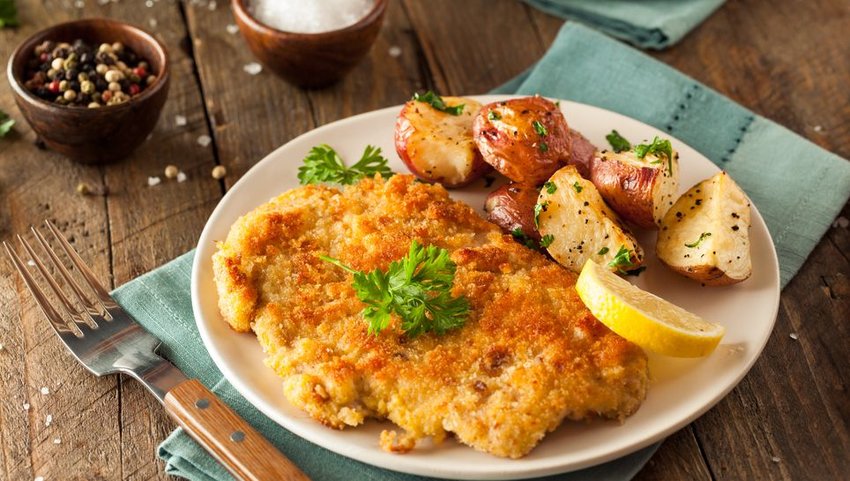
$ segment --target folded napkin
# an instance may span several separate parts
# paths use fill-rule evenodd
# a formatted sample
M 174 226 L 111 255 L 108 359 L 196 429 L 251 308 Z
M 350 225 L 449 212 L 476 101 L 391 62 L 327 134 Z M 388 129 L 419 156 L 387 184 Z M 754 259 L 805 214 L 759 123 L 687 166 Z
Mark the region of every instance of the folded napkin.
M 499 90 L 504 93 L 541 94 L 595 105 L 631 116 L 668 132 L 697 149 L 729 173 L 748 192 L 767 222 L 779 255 L 783 287 L 793 276 L 850 196 L 850 163 L 818 147 L 770 121 L 756 115 L 706 87 L 643 54 L 580 25 L 569 23 L 563 28 L 552 47 L 534 69 Z M 206 352 L 193 321 L 189 288 L 192 252 L 115 290 L 115 297 L 138 321 L 163 341 L 162 353 L 190 376 L 200 379 L 268 438 L 315 480 L 418 480 L 423 478 L 386 471 L 345 458 L 298 438 L 259 413 L 225 381 Z M 159 454 L 166 462 L 166 472 L 197 481 L 218 481 L 232 478 L 179 428 L 161 444 Z M 646 462 L 658 446 L 652 446 L 615 461 L 586 470 L 548 478 L 569 481 L 589 480 L 622 481 L 630 479 Z
M 725 2 L 723 0 L 523 0 L 527 3 L 548 13 L 564 18 L 569 18 L 584 23 L 642 48 L 663 49 L 676 43 Z

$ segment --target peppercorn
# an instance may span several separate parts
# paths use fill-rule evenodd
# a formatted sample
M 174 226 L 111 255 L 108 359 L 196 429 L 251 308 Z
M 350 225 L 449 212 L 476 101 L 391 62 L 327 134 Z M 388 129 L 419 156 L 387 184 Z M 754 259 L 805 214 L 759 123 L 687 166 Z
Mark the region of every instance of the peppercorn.
M 51 67 L 55 70 L 59 70 L 63 69 L 64 62 L 64 58 L 56 58 L 51 62 Z
M 108 90 L 113 92 L 117 92 L 122 90 L 122 89 L 121 85 L 117 82 L 110 82 L 108 85 Z
M 70 102 L 71 101 L 75 100 L 77 95 L 75 90 L 71 90 L 69 89 L 64 92 L 63 97 Z
M 177 167 L 173 165 L 169 165 L 165 167 L 164 173 L 165 177 L 169 179 L 173 179 L 177 177 L 179 171 Z
M 94 83 L 90 81 L 86 80 L 82 82 L 81 81 L 80 89 L 83 93 L 90 94 L 96 93 L 95 92 L 96 87 Z
M 87 195 L 91 193 L 91 189 L 88 184 L 87 184 L 83 182 L 79 182 L 76 188 L 76 192 L 81 195 Z

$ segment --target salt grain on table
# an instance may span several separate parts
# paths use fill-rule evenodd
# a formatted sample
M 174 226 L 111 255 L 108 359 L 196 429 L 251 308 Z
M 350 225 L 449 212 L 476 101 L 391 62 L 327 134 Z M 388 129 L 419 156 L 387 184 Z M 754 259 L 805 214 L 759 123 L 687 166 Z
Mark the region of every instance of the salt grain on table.
M 230 24 L 228 25 L 227 25 L 226 29 L 229 34 L 234 35 L 238 33 L 239 29 L 238 25 L 234 24 Z
M 246 64 L 243 68 L 243 70 L 247 73 L 251 75 L 257 75 L 262 72 L 262 67 L 259 63 L 255 62 L 250 62 L 252 63 Z
M 180 183 L 184 182 L 187 180 L 187 176 L 184 172 L 181 171 L 177 173 L 176 179 L 179 184 Z
M 185 116 L 181 115 L 176 115 L 175 118 L 175 123 L 178 127 L 187 125 L 187 119 Z
M 27 265 L 33 267 L 37 266 L 36 265 L 36 263 L 31 259 L 27 261 Z
M 823 131 L 823 127 L 820 125 L 815 125 L 813 128 L 814 131 L 819 133 Z
M 779 463 L 780 462 L 780 458 L 775 456 L 770 459 L 775 463 Z
M 31 406 L 30 404 L 25 402 L 24 404 L 23 402 L 23 406 L 22 406 L 25 411 L 29 411 L 29 410 Z
M 798 339 L 798 335 L 795 333 L 791 333 L 789 336 L 791 339 L 796 340 Z
M 44 477 L 40 476 L 39 476 L 35 478 L 34 477 L 34 481 L 44 481 Z
M 53 443 L 54 444 L 59 445 L 57 444 L 61 444 L 61 439 L 57 437 L 58 438 L 54 438 Z
M 197 142 L 200 146 L 205 147 L 209 146 L 212 140 L 210 136 L 206 135 L 202 135 L 197 138 Z
M 393 46 L 389 47 L 389 52 L 388 52 L 391 57 L 399 57 L 402 53 L 402 49 L 398 46 Z
M 52 424 L 53 418 L 52 414 L 47 414 L 46 418 L 45 419 L 45 426 L 48 427 Z
M 161 181 L 160 177 L 148 177 L 147 183 L 149 187 L 152 187 L 157 185 L 161 183 Z
M 49 388 L 45 386 L 46 387 L 41 387 L 40 391 L 42 395 L 48 395 L 50 392 Z

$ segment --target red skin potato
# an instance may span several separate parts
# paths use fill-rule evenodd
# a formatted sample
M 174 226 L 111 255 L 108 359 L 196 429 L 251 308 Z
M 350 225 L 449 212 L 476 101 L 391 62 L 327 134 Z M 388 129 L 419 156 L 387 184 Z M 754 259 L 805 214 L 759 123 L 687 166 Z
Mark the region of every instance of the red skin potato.
M 498 225 L 505 232 L 511 234 L 517 229 L 521 229 L 526 236 L 536 241 L 540 241 L 541 237 L 534 224 L 534 208 L 537 202 L 540 189 L 533 185 L 514 183 L 502 186 L 490 193 L 485 204 L 485 210 L 488 214 L 488 220 Z

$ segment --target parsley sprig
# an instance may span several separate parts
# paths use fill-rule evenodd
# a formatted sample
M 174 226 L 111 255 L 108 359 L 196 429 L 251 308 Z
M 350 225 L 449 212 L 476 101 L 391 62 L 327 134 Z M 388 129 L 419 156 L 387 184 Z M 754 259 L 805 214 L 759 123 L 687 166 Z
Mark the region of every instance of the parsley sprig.
M 0 0 L 0 28 L 19 26 L 19 22 L 17 16 L 17 11 L 14 0 Z
M 673 155 L 671 142 L 667 139 L 662 139 L 656 136 L 650 144 L 640 144 L 635 146 L 634 149 L 636 156 L 640 159 L 644 159 L 648 155 L 652 154 L 657 156 L 659 159 L 652 163 L 658 163 L 662 161 L 662 156 L 666 158 L 668 162 L 669 173 L 672 175 L 673 171 L 672 161 Z
M 618 131 L 612 130 L 607 136 L 606 134 L 606 139 L 611 146 L 615 153 L 626 151 L 631 149 L 631 143 L 626 139 L 620 135 Z
M 696 248 L 703 240 L 712 235 L 711 232 L 704 232 L 702 233 L 701 233 L 698 239 L 692 243 L 685 243 L 684 245 L 689 248 Z
M 0 138 L 1 138 L 8 134 L 11 130 L 15 123 L 15 120 L 11 118 L 4 112 L 0 110 Z
M 389 326 L 393 313 L 401 319 L 401 328 L 408 336 L 413 337 L 431 331 L 439 335 L 464 325 L 469 314 L 469 302 L 464 296 L 453 297 L 451 293 L 457 265 L 449 258 L 448 250 L 431 245 L 424 247 L 414 240 L 406 256 L 390 264 L 386 272 L 376 269 L 368 273 L 355 270 L 343 264 L 337 259 L 325 256 L 320 258 L 354 274 L 353 287 L 358 297 L 366 306 L 360 313 L 369 324 L 369 332 L 376 335 Z
M 414 93 L 412 100 L 423 102 L 429 104 L 436 110 L 456 116 L 459 116 L 463 111 L 465 104 L 461 104 L 454 106 L 447 106 L 441 96 L 430 90 L 424 94 Z
M 632 252 L 623 245 L 621 245 L 614 257 L 608 264 L 609 267 L 616 268 L 618 273 L 624 274 L 628 274 L 629 268 L 635 267 L 637 265 L 632 260 Z
M 381 155 L 381 149 L 370 145 L 366 147 L 360 160 L 351 167 L 346 167 L 343 161 L 334 149 L 326 144 L 322 144 L 312 148 L 303 161 L 304 165 L 299 167 L 297 177 L 302 185 L 312 184 L 324 182 L 349 185 L 365 177 L 373 177 L 376 173 L 385 178 L 391 177 L 394 173 L 387 165 L 388 160 Z

